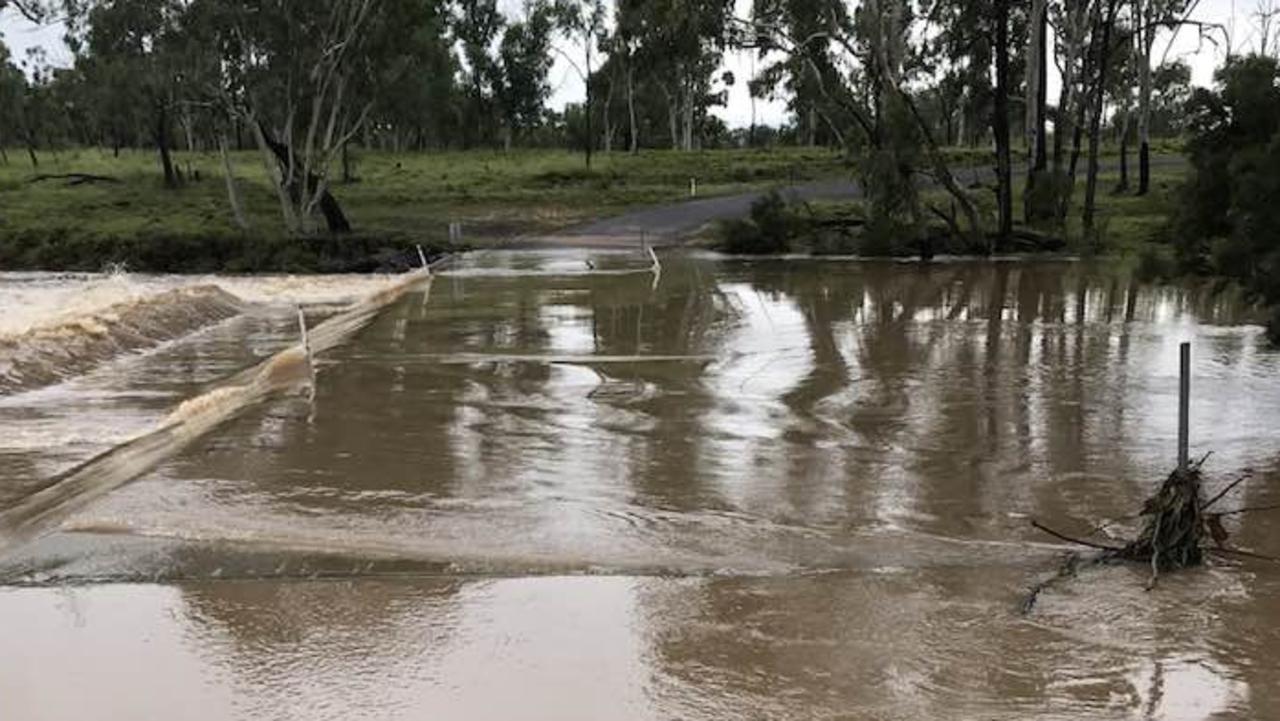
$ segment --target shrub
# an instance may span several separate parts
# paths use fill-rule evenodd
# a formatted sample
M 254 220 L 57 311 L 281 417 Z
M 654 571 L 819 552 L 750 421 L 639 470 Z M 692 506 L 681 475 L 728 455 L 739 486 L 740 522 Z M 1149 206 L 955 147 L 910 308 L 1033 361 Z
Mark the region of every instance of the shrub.
M 1165 249 L 1152 245 L 1147 245 L 1139 252 L 1137 265 L 1134 271 L 1135 278 L 1141 282 L 1154 282 L 1167 280 L 1173 276 L 1175 269 L 1173 260 Z
M 1178 258 L 1184 271 L 1217 274 L 1237 280 L 1250 294 L 1274 306 L 1280 306 L 1280 291 L 1274 276 L 1280 269 L 1280 179 L 1280 64 L 1276 59 L 1256 55 L 1232 58 L 1216 75 L 1217 86 L 1215 90 L 1197 89 L 1186 107 L 1191 138 L 1188 148 L 1194 172 L 1185 188 L 1179 219 Z M 1273 316 L 1272 334 L 1280 334 Z
M 733 220 L 722 222 L 720 229 L 720 248 L 727 253 L 738 254 L 775 254 L 788 252 L 796 239 L 807 231 L 806 223 L 789 206 L 785 199 L 775 190 L 753 201 L 749 220 Z

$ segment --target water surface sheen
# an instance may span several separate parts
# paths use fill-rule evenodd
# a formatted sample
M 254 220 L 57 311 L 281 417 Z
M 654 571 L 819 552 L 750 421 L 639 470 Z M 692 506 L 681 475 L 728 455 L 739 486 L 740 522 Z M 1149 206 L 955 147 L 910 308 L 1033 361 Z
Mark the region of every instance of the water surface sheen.
M 59 530 L 0 557 L 0 717 L 18 719 L 806 719 L 1259 719 L 1280 716 L 1280 566 L 1250 560 L 1167 577 L 1150 593 L 1143 568 L 1099 568 L 1044 594 L 1031 616 L 1016 612 L 1026 587 L 1057 566 L 1066 548 L 1028 527 L 1030 517 L 1080 535 L 1106 519 L 1117 537 L 1133 530 L 1132 514 L 1170 466 L 1175 446 L 1177 343 L 1194 341 L 1193 443 L 1216 486 L 1249 468 L 1254 474 L 1222 507 L 1280 503 L 1280 360 L 1239 298 L 1198 288 L 1137 286 L 1108 268 L 1068 262 L 947 262 L 926 266 L 838 261 L 738 261 L 669 254 L 659 275 L 590 272 L 648 268 L 639 254 L 552 251 L 475 254 L 391 306 L 352 341 L 321 357 L 314 402 L 295 396 L 253 407 L 158 468 L 65 519 Z M 291 312 L 262 312 L 235 318 L 59 385 L 0 398 L 0 512 L 64 469 L 151 427 L 178 401 L 297 340 Z M 1280 517 L 1251 514 L 1225 519 L 1234 545 L 1280 555 Z

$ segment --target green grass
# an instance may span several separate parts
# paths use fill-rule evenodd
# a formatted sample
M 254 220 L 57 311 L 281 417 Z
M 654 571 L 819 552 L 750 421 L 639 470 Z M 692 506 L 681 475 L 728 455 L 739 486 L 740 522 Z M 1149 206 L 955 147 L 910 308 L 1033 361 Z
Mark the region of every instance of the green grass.
M 356 183 L 333 182 L 333 190 L 359 233 L 396 232 L 431 238 L 446 236 L 449 222 L 464 222 L 469 240 L 478 241 L 552 230 L 640 206 L 688 198 L 690 177 L 697 177 L 699 196 L 735 192 L 782 183 L 848 175 L 850 170 L 839 158 L 826 150 L 782 149 L 694 152 L 646 151 L 634 156 L 624 153 L 598 154 L 588 172 L 581 155 L 560 151 L 487 151 L 399 154 L 364 152 L 356 154 Z M 177 190 L 164 190 L 155 153 L 124 150 L 117 159 L 108 150 L 86 149 L 44 154 L 38 172 L 19 153 L 10 150 L 10 164 L 0 166 L 0 237 L 19 231 L 56 229 L 72 233 L 119 235 L 160 232 L 177 235 L 234 231 L 217 154 L 177 153 L 176 164 L 194 179 Z M 282 225 L 278 205 L 257 151 L 233 153 L 235 171 L 255 234 L 278 234 Z M 113 176 L 124 182 L 68 187 L 61 181 L 27 182 L 33 174 L 79 172 Z
M 690 178 L 697 178 L 699 196 L 734 193 L 811 180 L 852 177 L 855 171 L 846 160 L 826 149 L 780 148 L 683 152 L 663 150 L 595 155 L 592 169 L 585 169 L 582 154 L 556 150 L 536 150 L 411 153 L 355 152 L 355 183 L 334 181 L 332 188 L 366 247 L 378 249 L 377 237 L 397 239 L 387 247 L 444 246 L 449 222 L 463 222 L 466 243 L 480 245 L 521 235 L 544 233 L 638 207 L 688 199 Z M 169 268 L 181 264 L 176 252 L 216 241 L 230 255 L 257 242 L 284 250 L 292 240 L 285 236 L 279 207 L 258 151 L 233 152 L 233 164 L 252 230 L 244 235 L 233 224 L 222 175 L 222 164 L 216 153 L 175 153 L 175 163 L 189 178 L 179 190 L 164 189 L 156 152 L 126 149 L 117 158 L 109 150 L 90 148 L 41 153 L 40 169 L 33 169 L 22 152 L 10 150 L 8 164 L 0 164 L 0 263 L 12 267 L 91 267 L 124 257 Z M 1113 247 L 1127 254 L 1136 253 L 1150 234 L 1159 230 L 1169 209 L 1166 188 L 1176 184 L 1177 177 L 1157 177 L 1157 193 L 1142 199 L 1101 196 L 1102 226 Z M 112 176 L 122 182 L 69 186 L 63 181 L 29 182 L 34 174 L 75 172 Z M 990 163 L 987 148 L 947 149 L 955 168 Z M 284 262 L 269 254 L 244 265 L 269 269 Z M 990 191 L 974 191 L 989 215 L 994 210 Z M 308 267 L 301 257 L 293 257 L 288 267 Z M 201 262 L 220 263 L 223 251 Z M 140 245 L 163 245 L 140 255 Z M 1115 181 L 1103 178 L 1102 188 L 1107 191 Z M 1021 191 L 1014 194 L 1020 217 Z

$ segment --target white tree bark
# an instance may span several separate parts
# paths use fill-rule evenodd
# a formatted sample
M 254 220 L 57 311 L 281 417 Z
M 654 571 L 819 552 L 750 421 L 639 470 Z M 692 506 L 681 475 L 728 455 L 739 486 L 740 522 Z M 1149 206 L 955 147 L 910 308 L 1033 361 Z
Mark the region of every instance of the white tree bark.
M 1045 140 L 1039 136 L 1041 106 L 1039 102 L 1040 90 L 1040 65 L 1043 60 L 1041 53 L 1044 38 L 1043 34 L 1046 30 L 1043 20 L 1047 12 L 1047 0 L 1032 0 L 1030 16 L 1028 20 L 1030 29 L 1028 36 L 1026 72 L 1025 121 L 1025 129 L 1028 167 L 1032 166 L 1038 149 Z
M 250 230 L 250 225 L 244 212 L 235 178 L 233 169 L 228 150 L 228 145 L 225 132 L 219 131 L 217 140 L 222 163 L 229 204 L 232 210 L 233 219 L 237 227 L 242 230 Z

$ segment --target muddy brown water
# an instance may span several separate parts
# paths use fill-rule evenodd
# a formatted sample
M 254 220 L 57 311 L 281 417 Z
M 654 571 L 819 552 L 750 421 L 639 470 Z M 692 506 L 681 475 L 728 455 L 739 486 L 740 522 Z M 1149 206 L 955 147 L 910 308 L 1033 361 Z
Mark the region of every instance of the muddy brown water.
M 1032 517 L 1077 534 L 1106 519 L 1117 536 L 1174 457 L 1177 343 L 1194 341 L 1193 440 L 1215 485 L 1251 468 L 1254 475 L 1223 507 L 1280 503 L 1280 353 L 1267 349 L 1253 313 L 1239 298 L 1202 288 L 1138 286 L 1110 267 L 1064 262 L 948 262 L 929 265 L 804 260 L 747 262 L 669 254 L 656 284 L 638 254 L 555 251 L 477 254 L 392 305 L 352 341 L 320 358 L 314 403 L 298 394 L 253 406 L 175 456 L 0 557 L 0 719 L 150 719 L 1280 719 L 1280 566 L 1249 560 L 1166 577 L 1149 593 L 1143 568 L 1100 568 L 1045 593 L 1032 615 L 1016 612 L 1026 587 L 1054 568 L 1067 548 L 1027 527 Z M 17 507 L 56 474 L 155 426 L 174 405 L 298 340 L 291 310 L 249 312 L 56 386 L 0 398 L 0 511 Z M 1280 517 L 1258 512 L 1226 520 L 1236 545 L 1280 555 Z

